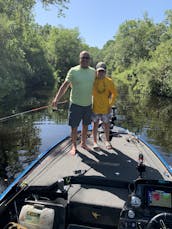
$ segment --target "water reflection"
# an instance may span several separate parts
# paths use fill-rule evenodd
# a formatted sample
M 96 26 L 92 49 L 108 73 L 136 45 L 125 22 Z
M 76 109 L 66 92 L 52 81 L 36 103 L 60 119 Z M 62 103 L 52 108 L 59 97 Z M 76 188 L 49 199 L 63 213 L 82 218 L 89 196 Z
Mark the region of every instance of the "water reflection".
M 42 152 L 47 151 L 49 148 L 69 134 L 69 128 L 66 123 L 67 115 L 67 109 L 60 109 L 57 114 L 50 109 L 47 110 L 39 112 L 35 112 L 24 115 L 20 115 L 10 119 L 4 122 L 0 122 L 0 159 L 1 163 L 0 170 L 0 178 L 1 188 L 0 192 L 2 192 L 6 186 L 14 180 L 18 175 L 24 169 Z
M 122 115 L 126 117 L 120 122 L 122 126 L 137 134 L 141 135 L 145 140 L 157 148 L 163 155 L 170 165 L 172 165 L 172 124 L 171 120 L 172 116 L 172 99 L 168 99 L 157 97 L 149 97 L 145 95 L 141 94 L 135 94 L 127 87 L 121 87 L 121 91 L 124 93 L 120 93 L 117 103 L 118 112 Z
M 61 124 L 57 124 L 53 121 L 48 120 L 50 121 L 40 122 L 36 122 L 35 125 L 36 128 L 39 128 L 40 132 L 39 136 L 41 140 L 41 142 L 39 146 L 39 151 L 41 152 L 45 152 L 53 146 L 58 142 L 63 140 L 65 137 L 70 135 L 70 127 L 65 123 Z

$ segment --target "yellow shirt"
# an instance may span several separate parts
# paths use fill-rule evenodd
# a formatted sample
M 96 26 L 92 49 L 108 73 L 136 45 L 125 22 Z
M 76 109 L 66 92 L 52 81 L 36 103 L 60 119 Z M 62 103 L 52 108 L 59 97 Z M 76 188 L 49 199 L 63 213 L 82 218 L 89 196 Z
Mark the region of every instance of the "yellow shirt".
M 109 107 L 110 109 L 113 105 L 117 96 L 117 91 L 115 86 L 111 78 L 107 77 L 102 78 L 104 79 L 100 79 L 96 78 L 94 83 L 93 90 L 93 112 L 96 114 L 108 114 L 109 112 Z

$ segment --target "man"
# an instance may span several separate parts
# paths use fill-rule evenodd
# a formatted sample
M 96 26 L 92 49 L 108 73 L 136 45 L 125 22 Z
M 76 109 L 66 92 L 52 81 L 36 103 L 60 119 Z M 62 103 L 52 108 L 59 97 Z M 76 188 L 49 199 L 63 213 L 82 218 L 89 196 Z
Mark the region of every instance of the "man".
M 110 124 L 109 121 L 110 117 L 111 109 L 115 101 L 117 95 L 117 91 L 112 79 L 106 76 L 106 66 L 104 62 L 99 62 L 96 66 L 96 78 L 94 83 L 93 92 L 93 112 L 92 116 L 93 126 L 93 135 L 94 145 L 93 147 L 95 150 L 100 148 L 97 144 L 97 132 L 100 119 L 103 122 L 106 140 L 105 143 L 106 148 L 110 150 L 112 147 L 109 140 L 109 128 Z
M 76 153 L 77 130 L 81 120 L 82 120 L 81 144 L 81 145 L 84 149 L 89 150 L 89 148 L 86 144 L 88 126 L 91 122 L 92 102 L 92 93 L 93 85 L 95 78 L 95 69 L 89 66 L 90 62 L 90 54 L 86 51 L 82 51 L 79 56 L 80 60 L 79 62 L 80 64 L 76 66 L 71 68 L 68 72 L 66 78 L 64 82 L 59 89 L 52 103 L 53 106 L 57 106 L 57 103 L 66 92 L 70 85 L 71 89 L 70 96 L 69 119 L 69 124 L 71 127 L 71 131 L 72 147 L 70 153 L 71 155 L 75 155 Z

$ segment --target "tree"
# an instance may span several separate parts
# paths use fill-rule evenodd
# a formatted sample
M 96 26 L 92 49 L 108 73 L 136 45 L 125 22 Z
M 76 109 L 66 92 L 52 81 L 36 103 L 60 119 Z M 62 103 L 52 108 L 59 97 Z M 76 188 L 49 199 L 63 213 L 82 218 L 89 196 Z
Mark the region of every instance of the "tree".
M 171 57 L 172 49 L 172 39 L 169 40 L 165 42 L 163 42 L 157 47 L 156 51 L 152 53 L 152 63 L 154 63 L 150 69 L 149 71 L 151 71 L 152 78 L 150 81 L 150 85 L 152 94 L 155 94 L 161 96 L 172 97 L 172 55 Z
M 46 44 L 47 55 L 48 61 L 54 69 L 56 79 L 58 77 L 58 81 L 63 81 L 69 68 L 74 65 L 78 64 L 79 59 L 78 58 L 79 54 L 82 49 L 82 41 L 80 37 L 79 38 L 79 33 L 77 29 L 71 29 L 58 28 L 52 27 L 47 41 Z
M 127 21 L 120 26 L 117 34 L 115 38 L 114 57 L 114 61 L 116 62 L 116 66 L 120 67 L 120 65 L 123 70 L 124 69 L 135 63 L 139 62 L 142 59 L 147 59 L 151 58 L 149 52 L 155 50 L 158 44 L 159 46 L 160 42 L 160 36 L 166 31 L 166 27 L 162 24 L 154 24 L 151 20 L 146 17 L 144 20 L 133 20 Z
M 43 46 L 42 37 L 36 32 L 38 32 L 34 22 L 34 18 L 32 14 L 32 10 L 37 1 L 33 0 L 13 0 L 15 1 L 7 0 L 0 0 L 0 41 L 1 39 L 0 48 L 1 55 L 0 58 L 0 88 L 1 92 L 0 99 L 1 100 L 9 98 L 19 99 L 27 93 L 29 88 L 36 89 L 38 85 L 43 87 L 53 85 L 53 78 L 52 69 L 49 64 L 45 56 L 45 51 Z M 55 4 L 61 12 L 66 6 L 66 4 L 70 2 L 67 0 L 42 0 L 43 6 L 46 7 L 51 4 Z

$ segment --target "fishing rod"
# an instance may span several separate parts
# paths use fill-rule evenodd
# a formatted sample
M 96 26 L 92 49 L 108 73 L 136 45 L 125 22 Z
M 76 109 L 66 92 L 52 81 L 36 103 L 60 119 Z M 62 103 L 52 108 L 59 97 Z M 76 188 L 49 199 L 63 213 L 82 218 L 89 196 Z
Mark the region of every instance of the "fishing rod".
M 29 113 L 41 110 L 46 109 L 51 106 L 52 107 L 51 105 L 45 105 L 47 106 L 36 107 L 38 108 L 33 108 L 33 109 L 18 113 L 4 117 L 0 118 L 0 122 L 6 121 L 7 120 L 11 118 L 15 118 L 14 117 L 28 113 Z M 60 102 L 58 102 L 58 106 L 60 104 L 63 104 L 67 102 L 67 100 Z M 55 111 L 58 109 L 55 107 L 53 107 L 52 110 Z

